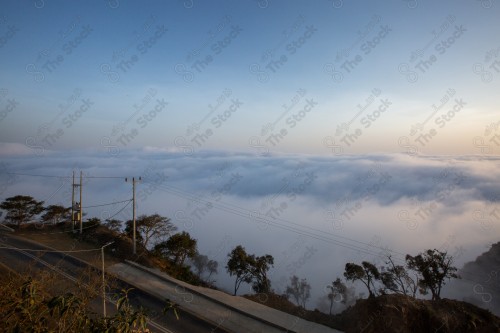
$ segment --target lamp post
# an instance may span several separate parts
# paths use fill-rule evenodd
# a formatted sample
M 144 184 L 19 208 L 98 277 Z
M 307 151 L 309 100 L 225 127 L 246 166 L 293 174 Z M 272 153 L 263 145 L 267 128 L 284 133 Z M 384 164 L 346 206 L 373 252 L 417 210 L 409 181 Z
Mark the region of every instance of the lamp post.
M 103 308 L 103 313 L 105 319 L 106 317 L 106 297 L 105 274 L 105 269 L 104 252 L 104 248 L 114 243 L 114 241 L 113 241 L 106 244 L 101 247 L 102 265 L 102 288 Z

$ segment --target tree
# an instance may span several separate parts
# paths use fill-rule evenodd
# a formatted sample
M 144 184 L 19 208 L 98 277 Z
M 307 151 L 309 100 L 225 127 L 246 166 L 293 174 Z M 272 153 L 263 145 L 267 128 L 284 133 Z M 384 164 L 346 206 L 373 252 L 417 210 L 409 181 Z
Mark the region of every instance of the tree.
M 173 264 L 178 267 L 182 267 L 186 258 L 193 258 L 197 253 L 197 240 L 192 238 L 187 232 L 183 231 L 182 233 L 178 233 L 173 235 L 166 241 L 157 244 L 154 249 L 155 252 L 164 256 L 172 260 Z
M 240 245 L 237 245 L 228 255 L 229 259 L 226 266 L 226 269 L 230 276 L 236 275 L 236 278 L 234 288 L 234 295 L 236 295 L 239 288 L 242 282 L 250 283 L 252 281 L 253 277 L 251 266 L 252 266 L 252 258 L 246 252 L 244 248 Z
M 30 196 L 17 195 L 17 196 L 7 198 L 0 205 L 0 207 L 8 212 L 5 218 L 8 222 L 15 223 L 19 226 L 23 223 L 30 221 L 34 217 L 39 214 L 44 210 L 43 205 L 43 201 L 37 201 Z
M 348 289 L 346 285 L 342 282 L 340 278 L 337 278 L 336 280 L 332 282 L 332 284 L 327 286 L 327 287 L 330 291 L 328 294 L 328 298 L 330 301 L 330 305 L 329 312 L 330 316 L 332 314 L 332 310 L 333 304 L 336 298 L 340 296 L 341 298 L 341 303 L 346 304 L 347 302 L 347 295 Z
M 213 260 L 209 260 L 207 256 L 198 254 L 192 258 L 192 262 L 198 276 L 198 278 L 201 278 L 204 272 L 208 271 L 209 274 L 206 281 L 210 283 L 210 279 L 211 275 L 215 273 L 216 275 L 218 268 L 218 262 Z
M 400 265 L 395 265 L 394 261 L 393 261 L 391 256 L 389 255 L 386 263 L 387 267 L 382 267 L 382 271 L 380 275 L 380 279 L 385 288 L 384 292 L 389 291 L 415 297 L 416 293 L 418 289 L 418 276 L 416 280 L 411 277 L 405 267 Z
M 302 306 L 305 310 L 305 305 L 307 301 L 310 297 L 310 293 L 311 287 L 305 278 L 300 280 L 295 274 L 290 279 L 290 284 L 286 288 L 285 293 L 288 297 L 292 296 L 298 306 Z
M 369 293 L 369 298 L 376 297 L 376 289 L 373 281 L 380 279 L 380 273 L 376 267 L 376 266 L 366 261 L 363 261 L 361 266 L 353 263 L 346 263 L 345 268 L 344 277 L 348 280 L 352 280 L 353 282 L 357 280 L 361 281 L 367 288 Z
M 207 280 L 210 284 L 210 278 L 212 275 L 213 274 L 217 274 L 218 272 L 218 262 L 214 260 L 209 260 L 207 264 L 207 267 L 209 274 L 207 278 Z
M 51 222 L 54 224 L 56 224 L 60 222 L 64 219 L 70 219 L 71 217 L 71 208 L 66 208 L 60 205 L 49 205 L 49 206 L 45 208 L 45 212 L 41 217 L 44 222 Z
M 208 262 L 209 260 L 207 256 L 198 254 L 199 255 L 194 256 L 192 260 L 194 268 L 196 269 L 196 274 L 197 274 L 200 279 L 201 277 L 201 276 L 205 271 L 207 268 Z
M 120 233 L 121 229 L 122 221 L 115 219 L 108 220 L 105 221 L 105 226 L 110 230 L 117 233 Z
M 177 228 L 168 217 L 164 217 L 158 214 L 151 215 L 141 215 L 136 220 L 136 239 L 147 249 L 153 239 L 156 244 L 165 241 L 171 234 L 177 230 Z M 133 221 L 129 220 L 126 224 L 125 233 L 129 237 L 133 238 Z
M 428 250 L 415 256 L 407 255 L 406 258 L 407 263 L 410 268 L 418 272 L 421 278 L 419 284 L 421 291 L 425 292 L 429 289 L 432 295 L 432 300 L 439 300 L 442 287 L 445 283 L 445 279 L 458 278 L 456 267 L 452 266 L 453 260 L 452 256 L 447 255 L 447 252 L 442 252 L 436 249 L 428 249 Z
M 274 258 L 270 255 L 266 254 L 266 255 L 258 257 L 251 255 L 249 259 L 251 268 L 251 273 L 253 277 L 254 282 L 252 286 L 253 290 L 257 293 L 266 293 L 270 292 L 270 288 L 271 284 L 267 276 L 268 270 L 273 266 L 274 262 Z

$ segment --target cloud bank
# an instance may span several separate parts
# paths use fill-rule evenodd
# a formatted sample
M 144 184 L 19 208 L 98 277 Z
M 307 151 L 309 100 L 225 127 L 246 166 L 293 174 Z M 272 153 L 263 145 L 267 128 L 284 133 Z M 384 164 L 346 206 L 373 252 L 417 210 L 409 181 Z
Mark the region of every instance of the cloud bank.
M 258 254 L 269 253 L 275 256 L 276 262 L 271 278 L 277 290 L 284 290 L 289 276 L 293 274 L 308 278 L 313 286 L 312 305 L 324 292 L 324 286 L 337 276 L 341 276 L 345 262 L 367 260 L 381 264 L 385 253 L 391 253 L 400 260 L 408 253 L 415 254 L 427 248 L 438 248 L 456 255 L 458 265 L 474 259 L 487 246 L 497 241 L 500 233 L 499 181 L 500 177 L 499 158 L 420 156 L 397 154 L 379 154 L 328 156 L 290 155 L 256 155 L 238 152 L 208 151 L 187 155 L 182 151 L 149 147 L 141 150 L 122 151 L 117 155 L 99 151 L 55 152 L 38 155 L 11 147 L 1 151 L 0 180 L 0 200 L 15 194 L 29 194 L 49 204 L 60 203 L 69 206 L 72 170 L 83 171 L 87 214 L 105 219 L 119 212 L 115 217 L 124 220 L 131 218 L 130 209 L 121 210 L 123 203 L 100 207 L 92 206 L 131 198 L 131 186 L 124 177 L 142 177 L 137 189 L 139 214 L 159 213 L 170 217 L 180 230 L 186 230 L 199 240 L 200 251 L 220 261 L 219 286 L 230 289 L 232 281 L 223 270 L 227 253 L 240 243 L 250 252 Z

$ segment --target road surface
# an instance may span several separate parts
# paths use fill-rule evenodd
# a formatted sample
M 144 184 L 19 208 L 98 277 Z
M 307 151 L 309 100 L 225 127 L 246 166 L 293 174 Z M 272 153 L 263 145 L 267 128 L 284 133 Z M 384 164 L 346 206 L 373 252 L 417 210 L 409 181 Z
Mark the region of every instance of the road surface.
M 75 282 L 79 280 L 85 271 L 91 270 L 100 277 L 101 271 L 95 268 L 91 268 L 83 262 L 63 253 L 57 252 L 46 252 L 52 250 L 43 246 L 8 233 L 0 231 L 0 256 L 0 262 L 11 270 L 22 274 L 28 271 L 34 274 L 44 269 L 51 269 L 67 279 Z M 107 291 L 108 295 L 118 294 L 120 290 L 133 288 L 129 293 L 130 303 L 135 307 L 141 306 L 148 309 L 150 321 L 148 327 L 154 332 L 190 333 L 205 332 L 224 333 L 225 331 L 185 311 L 181 308 L 179 312 L 180 320 L 176 319 L 172 311 L 164 314 L 165 301 L 161 300 L 118 279 L 111 290 Z M 112 299 L 107 299 L 107 309 L 108 315 L 113 313 L 114 305 Z M 92 310 L 102 312 L 102 298 L 95 302 L 96 308 Z M 25 251 L 20 249 L 36 249 L 41 251 Z

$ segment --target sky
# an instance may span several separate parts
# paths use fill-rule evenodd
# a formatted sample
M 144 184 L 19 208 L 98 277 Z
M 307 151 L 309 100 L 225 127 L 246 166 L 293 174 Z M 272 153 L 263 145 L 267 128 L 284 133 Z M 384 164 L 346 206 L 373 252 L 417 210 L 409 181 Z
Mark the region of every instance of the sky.
M 49 204 L 70 202 L 68 178 L 25 176 L 10 173 L 69 177 L 74 169 L 92 177 L 113 176 L 118 178 L 89 178 L 85 200 L 90 206 L 129 199 L 131 187 L 121 178 L 142 176 L 138 191 L 139 213 L 158 213 L 171 217 L 173 222 L 199 239 L 200 250 L 219 260 L 223 268 L 226 252 L 239 243 L 253 253 L 275 254 L 274 286 L 283 290 L 291 274 L 309 278 L 313 286 L 312 308 L 324 285 L 341 274 L 346 261 L 380 260 L 381 250 L 389 248 L 395 256 L 441 247 L 455 253 L 460 265 L 482 254 L 500 236 L 499 178 L 500 126 L 497 98 L 500 85 L 500 3 L 495 0 L 446 1 L 394 0 L 384 2 L 331 0 L 301 1 L 255 0 L 227 1 L 174 0 L 166 1 L 127 1 L 121 0 L 74 2 L 45 0 L 1 1 L 0 12 L 0 200 L 23 192 Z M 130 218 L 130 211 L 117 204 L 88 210 L 89 214 L 105 219 L 115 214 L 123 220 Z M 230 289 L 232 280 L 221 271 L 218 278 L 220 287 Z

